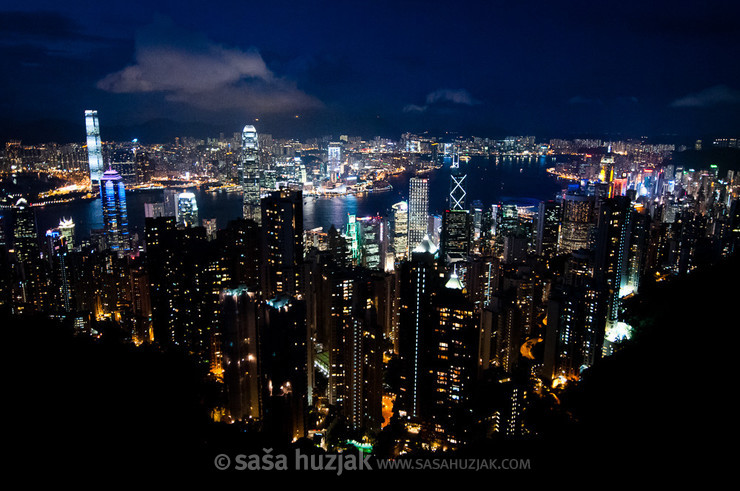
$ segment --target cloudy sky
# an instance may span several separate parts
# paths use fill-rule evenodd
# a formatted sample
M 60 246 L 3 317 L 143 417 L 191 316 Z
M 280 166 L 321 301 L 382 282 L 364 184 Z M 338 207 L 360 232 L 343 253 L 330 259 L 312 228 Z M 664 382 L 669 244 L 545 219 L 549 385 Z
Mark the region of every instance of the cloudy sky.
M 32 0 L 19 4 L 0 3 L 0 121 L 5 129 L 44 118 L 81 122 L 84 109 L 98 108 L 102 125 L 134 125 L 161 118 L 182 122 L 201 122 L 235 130 L 249 122 L 278 136 L 317 136 L 325 133 L 397 136 L 401 131 L 451 131 L 486 136 L 523 133 L 552 136 L 615 133 L 630 135 L 737 135 L 740 131 L 740 7 L 737 2 L 537 1 L 426 1 L 406 0 L 355 2 L 303 1 L 223 2 L 155 1 L 104 2 Z

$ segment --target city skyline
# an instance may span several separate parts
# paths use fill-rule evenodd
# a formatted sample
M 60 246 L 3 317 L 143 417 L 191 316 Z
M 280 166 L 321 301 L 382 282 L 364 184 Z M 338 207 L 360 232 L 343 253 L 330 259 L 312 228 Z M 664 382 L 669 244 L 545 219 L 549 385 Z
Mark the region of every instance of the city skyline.
M 549 444 L 559 448 L 589 425 L 572 397 L 583 389 L 619 393 L 609 382 L 592 383 L 592 378 L 642 344 L 649 316 L 635 314 L 644 298 L 736 260 L 740 239 L 740 182 L 736 165 L 684 165 L 684 153 L 722 150 L 737 161 L 738 139 L 696 140 L 692 147 L 625 141 L 542 139 L 533 137 L 435 139 L 406 132 L 396 139 L 344 136 L 306 141 L 274 138 L 247 124 L 243 131 L 204 140 L 184 138 L 163 145 L 104 141 L 91 152 L 83 144 L 34 146 L 11 140 L 0 150 L 3 190 L 0 224 L 0 312 L 11 324 L 27 322 L 39 346 L 48 342 L 40 321 L 89 345 L 81 349 L 83 359 L 106 346 L 159 357 L 180 355 L 196 378 L 173 377 L 182 386 L 162 400 L 165 414 L 179 412 L 169 403 L 206 383 L 213 395 L 198 402 L 200 417 L 185 416 L 177 438 L 198 454 L 216 451 L 219 457 L 198 458 L 194 468 L 239 469 L 215 435 L 232 435 L 244 453 L 259 441 L 281 451 L 360 452 L 379 465 L 429 457 L 448 459 L 467 451 L 479 457 L 524 444 L 519 466 L 544 468 L 539 456 Z M 131 436 L 167 427 L 162 420 L 148 417 L 152 399 L 132 399 L 139 407 Z M 83 418 L 76 427 L 80 439 L 130 419 L 109 415 L 98 421 Z M 328 203 L 340 210 L 327 227 L 306 224 L 306 217 Z M 630 390 L 660 373 L 644 367 L 628 380 Z M 375 214 L 359 213 L 352 203 L 376 200 Z M 134 366 L 124 360 L 117 375 L 130 385 Z M 96 187 L 90 171 L 102 161 L 108 168 Z M 102 212 L 102 227 L 76 219 Z M 86 384 L 89 374 L 68 377 L 71 384 Z M 637 413 L 632 417 L 637 429 L 650 422 Z M 115 384 L 108 381 L 94 392 L 114 390 Z M 613 436 L 595 442 L 610 446 Z
M 42 119 L 61 138 L 72 133 L 66 122 L 80 123 L 70 115 L 92 106 L 100 111 L 103 135 L 136 131 L 139 138 L 155 140 L 164 122 L 203 130 L 204 125 L 223 131 L 257 122 L 266 133 L 304 137 L 343 132 L 365 135 L 391 135 L 406 131 L 454 132 L 490 136 L 506 134 L 620 134 L 628 136 L 703 135 L 738 132 L 740 90 L 737 64 L 740 29 L 730 18 L 737 17 L 738 5 L 715 1 L 697 6 L 691 2 L 613 3 L 562 5 L 536 1 L 519 4 L 466 2 L 456 4 L 408 2 L 336 7 L 331 1 L 310 6 L 286 1 L 267 4 L 221 3 L 204 13 L 197 5 L 137 2 L 93 8 L 70 1 L 63 8 L 37 0 L 15 10 L 1 11 L 3 67 L 0 85 L 5 92 L 0 129 L 7 139 L 27 137 L 27 126 Z
M 732 386 L 734 356 L 716 348 L 733 335 L 736 290 L 730 285 L 740 274 L 740 25 L 739 4 L 674 2 L 451 2 L 221 2 L 207 5 L 189 0 L 95 5 L 32 0 L 20 8 L 0 7 L 0 270 L 0 323 L 3 327 L 12 424 L 22 430 L 18 456 L 54 477 L 68 470 L 84 478 L 145 473 L 216 478 L 240 471 L 330 470 L 364 482 L 365 470 L 473 471 L 491 484 L 512 471 L 518 486 L 538 474 L 553 482 L 648 469 L 651 474 L 717 467 L 708 440 L 727 434 L 733 404 L 717 404 Z M 402 483 L 387 473 L 381 485 Z

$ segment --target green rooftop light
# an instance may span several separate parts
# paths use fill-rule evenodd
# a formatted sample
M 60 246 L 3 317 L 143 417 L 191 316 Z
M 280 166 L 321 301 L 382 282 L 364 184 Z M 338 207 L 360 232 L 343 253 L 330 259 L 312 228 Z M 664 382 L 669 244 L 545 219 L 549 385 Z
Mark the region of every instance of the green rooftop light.
M 371 452 L 373 447 L 372 444 L 365 443 L 361 443 L 354 440 L 346 440 L 345 444 L 351 445 L 362 451 L 364 453 L 369 453 Z

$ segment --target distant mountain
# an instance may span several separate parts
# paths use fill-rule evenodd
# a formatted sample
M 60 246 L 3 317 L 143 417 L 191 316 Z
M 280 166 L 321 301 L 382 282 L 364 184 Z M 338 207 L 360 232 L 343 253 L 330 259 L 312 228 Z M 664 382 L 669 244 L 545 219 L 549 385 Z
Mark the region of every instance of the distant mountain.
M 4 143 L 10 140 L 20 140 L 26 144 L 36 144 L 50 142 L 65 143 L 84 142 L 85 138 L 85 131 L 84 120 L 74 123 L 66 120 L 56 119 L 44 119 L 28 122 L 0 121 L 0 137 Z
M 226 125 L 214 125 L 193 122 L 183 123 L 164 118 L 160 118 L 135 125 L 122 125 L 110 126 L 101 121 L 101 138 L 105 141 L 126 141 L 136 138 L 145 143 L 163 143 L 171 141 L 178 137 L 192 137 L 199 138 L 218 137 L 221 132 L 229 135 L 241 129 Z M 84 143 L 86 136 L 84 119 L 80 118 L 79 122 L 57 119 L 46 119 L 20 123 L 16 122 L 0 121 L 0 141 L 19 140 L 26 144 L 35 144 L 53 142 L 61 144 L 70 143 Z
M 674 154 L 673 160 L 675 165 L 682 165 L 688 168 L 695 168 L 696 170 L 707 169 L 712 165 L 717 165 L 721 173 L 725 173 L 729 170 L 740 170 L 740 149 L 730 148 L 715 148 L 711 147 L 700 150 L 688 150 Z

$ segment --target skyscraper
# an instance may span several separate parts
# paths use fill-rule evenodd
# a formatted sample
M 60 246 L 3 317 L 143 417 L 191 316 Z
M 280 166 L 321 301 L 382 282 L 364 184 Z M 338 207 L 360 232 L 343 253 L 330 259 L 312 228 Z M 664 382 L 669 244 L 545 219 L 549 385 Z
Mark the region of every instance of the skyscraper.
M 599 182 L 604 183 L 608 185 L 608 189 L 607 193 L 610 198 L 614 196 L 614 190 L 613 186 L 615 161 L 614 155 L 611 150 L 611 145 L 609 145 L 607 153 L 602 158 L 600 163 Z
M 379 429 L 381 420 L 382 370 L 381 341 L 382 337 L 377 322 L 377 311 L 373 302 L 372 280 L 365 270 L 359 268 L 352 271 L 342 270 L 333 270 L 327 274 L 324 281 L 327 287 L 324 306 L 328 321 L 329 375 L 328 397 L 330 402 L 339 408 L 349 427 L 356 430 L 362 428 Z
M 65 238 L 68 249 L 71 250 L 74 248 L 75 225 L 72 219 L 66 219 L 62 218 L 59 223 L 58 227 L 63 237 Z
M 474 200 L 470 209 L 473 221 L 473 239 L 477 241 L 481 236 L 481 230 L 483 222 L 483 203 L 479 200 Z
M 194 227 L 199 225 L 199 218 L 197 202 L 194 193 L 188 192 L 180 193 L 177 197 L 177 212 L 176 219 L 179 226 L 188 227 Z
M 591 253 L 581 249 L 570 254 L 567 260 L 562 283 L 551 294 L 548 303 L 546 324 L 544 366 L 546 376 L 553 378 L 563 377 L 568 378 L 578 377 L 584 369 L 591 366 L 600 356 L 603 344 L 606 318 L 606 296 L 602 288 L 597 288 L 593 276 L 593 261 Z
M 392 240 L 396 261 L 403 261 L 408 255 L 408 206 L 407 202 L 403 201 L 393 205 L 392 226 Z
M 360 260 L 361 248 L 360 250 L 361 236 L 359 223 L 355 215 L 349 215 L 345 236 L 347 240 L 348 252 L 353 265 L 357 265 Z
M 258 135 L 255 127 L 251 125 L 246 125 L 243 130 L 242 135 L 242 151 L 241 168 L 239 173 L 243 194 L 243 218 L 253 220 L 259 224 L 261 222 L 260 201 L 260 179 L 259 148 Z
M 466 190 L 467 184 L 466 180 L 467 176 L 460 168 L 459 163 L 459 157 L 456 150 L 452 157 L 451 174 L 450 185 L 449 204 L 450 210 L 464 210 L 466 206 Z
M 408 250 L 413 251 L 421 242 L 427 234 L 428 224 L 429 183 L 427 178 L 412 177 L 410 180 L 408 226 Z
M 144 210 L 146 218 L 156 218 L 166 216 L 165 211 L 165 207 L 164 202 L 154 202 L 152 203 L 144 203 Z
M 148 153 L 141 148 L 135 147 L 134 150 L 134 155 L 136 178 L 136 182 L 139 184 L 144 184 L 148 183 L 152 176 L 153 172 L 153 164 Z
M 104 228 L 108 248 L 119 253 L 120 257 L 130 250 L 128 227 L 126 196 L 124 183 L 117 171 L 110 169 L 103 174 L 101 181 L 101 198 L 103 214 Z
M 259 310 L 256 294 L 242 287 L 230 290 L 223 290 L 220 295 L 224 382 L 228 403 L 229 413 L 234 420 L 259 420 L 262 415 L 262 393 L 260 383 L 259 356 Z
M 36 221 L 36 217 L 34 211 L 25 199 L 21 198 L 15 204 L 14 248 L 20 262 L 25 262 L 39 257 L 39 252 Z
M 358 220 L 360 235 L 361 260 L 360 262 L 363 267 L 376 270 L 384 270 L 386 267 L 386 260 L 388 245 L 388 240 L 387 225 L 385 221 L 382 217 L 365 217 Z
M 401 369 L 401 389 L 398 401 L 399 408 L 410 418 L 417 418 L 422 415 L 424 406 L 430 402 L 423 399 L 422 387 L 428 384 L 430 370 L 427 353 L 429 332 L 428 328 L 428 319 L 430 315 L 432 294 L 435 290 L 435 278 L 438 278 L 436 267 L 437 248 L 427 236 L 411 253 L 409 261 L 403 263 L 401 271 L 401 281 L 399 323 L 399 349 Z
M 433 297 L 430 320 L 427 334 L 428 338 L 427 346 L 430 351 L 431 384 L 423 386 L 422 390 L 429 395 L 425 398 L 431 405 L 423 410 L 438 439 L 456 446 L 463 442 L 464 435 L 456 427 L 456 417 L 473 397 L 473 383 L 477 375 L 479 339 L 476 310 L 473 304 L 463 293 L 463 287 L 454 271 L 449 278 L 440 294 Z
M 560 205 L 556 202 L 552 200 L 540 202 L 538 211 L 537 222 L 537 231 L 536 250 L 537 254 L 552 257 L 557 253 L 558 233 L 560 221 Z
M 87 138 L 87 144 L 89 168 L 89 174 L 92 186 L 98 186 L 103 176 L 103 163 L 102 150 L 97 110 L 86 110 L 85 115 Z
M 178 193 L 177 189 L 165 189 L 163 195 L 163 207 L 162 216 L 176 217 L 177 213 L 177 199 Z
M 71 290 L 70 276 L 68 261 L 68 255 L 71 249 L 67 241 L 68 235 L 64 235 L 60 228 L 47 230 L 46 235 L 47 244 L 46 249 L 47 259 L 50 265 L 54 284 L 59 287 L 59 291 L 54 296 L 56 301 L 55 303 L 57 308 L 66 312 L 70 311 L 72 295 Z
M 337 142 L 333 142 L 329 144 L 327 151 L 327 170 L 332 180 L 337 180 L 341 174 L 341 143 Z
M 468 210 L 460 209 L 454 210 L 446 210 L 443 215 L 441 240 L 440 245 L 441 252 L 447 261 L 454 259 L 465 259 L 471 250 L 470 243 L 472 232 L 472 218 Z
M 262 308 L 263 318 L 260 327 L 259 337 L 260 351 L 260 368 L 264 395 L 263 402 L 266 426 L 273 434 L 281 435 L 286 439 L 300 438 L 306 435 L 305 419 L 307 408 L 308 384 L 308 339 L 306 319 L 306 303 L 287 296 L 281 296 L 266 301 Z
M 600 206 L 598 221 L 594 275 L 598 285 L 606 290 L 607 298 L 606 302 L 607 310 L 605 350 L 610 350 L 610 342 L 616 341 L 615 335 L 618 319 L 620 300 L 620 291 L 626 286 L 628 277 L 629 244 L 632 227 L 632 210 L 629 197 L 619 197 L 607 199 Z
M 42 309 L 50 306 L 48 277 L 46 271 L 45 262 L 41 260 L 35 212 L 25 199 L 21 198 L 15 204 L 14 248 L 16 256 L 21 264 L 20 273 L 20 284 L 23 301 Z
M 270 297 L 274 297 L 278 294 L 297 295 L 300 291 L 300 273 L 303 256 L 303 204 L 302 191 L 283 190 L 273 192 L 262 200 L 262 215 L 264 252 L 267 269 L 264 278 L 266 283 L 264 292 Z
M 577 191 L 569 191 L 564 197 L 562 204 L 562 215 L 558 248 L 558 253 L 566 253 L 587 247 L 589 234 L 594 222 L 594 197 L 585 195 Z

